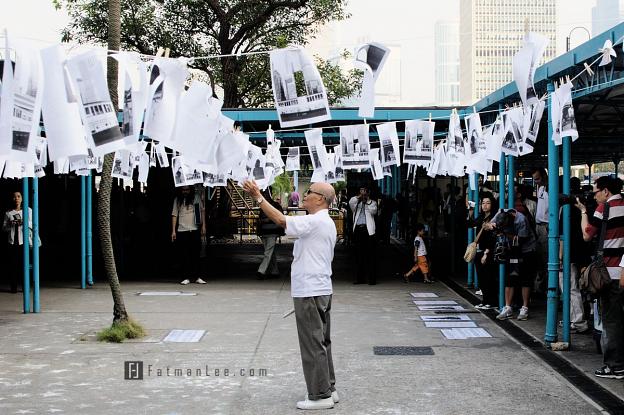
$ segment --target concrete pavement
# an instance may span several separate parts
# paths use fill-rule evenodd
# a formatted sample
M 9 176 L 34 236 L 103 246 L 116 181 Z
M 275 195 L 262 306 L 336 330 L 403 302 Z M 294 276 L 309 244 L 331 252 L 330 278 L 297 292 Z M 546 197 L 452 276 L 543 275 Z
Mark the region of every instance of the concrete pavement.
M 218 269 L 206 285 L 182 286 L 173 282 L 124 281 L 122 285 L 128 310 L 149 331 L 146 338 L 121 344 L 97 343 L 93 333 L 110 323 L 112 302 L 107 284 L 100 282 L 88 290 L 64 287 L 42 288 L 42 314 L 21 314 L 21 296 L 0 292 L 0 412 L 4 414 L 128 414 L 286 414 L 299 412 L 294 404 L 305 395 L 294 317 L 281 318 L 292 306 L 287 278 L 257 282 L 249 272 L 258 257 L 248 252 L 240 254 L 248 262 L 242 261 L 229 249 L 223 249 L 224 256 L 214 259 Z M 402 262 L 391 248 L 383 252 L 383 275 L 378 286 L 351 285 L 346 251 L 336 249 L 332 329 L 333 350 L 340 401 L 334 409 L 319 413 L 369 414 L 466 414 L 470 413 L 545 414 L 588 414 L 601 412 L 561 376 L 512 339 L 494 323 L 481 313 L 468 313 L 470 318 L 494 337 L 459 340 L 447 340 L 438 329 L 425 327 L 419 316 L 435 314 L 430 311 L 419 311 L 409 292 L 433 292 L 440 296 L 432 300 L 453 300 L 469 309 L 469 304 L 443 284 L 405 284 L 388 276 L 402 268 Z M 435 354 L 422 356 L 380 356 L 373 353 L 374 346 L 430 346 Z M 162 341 L 171 329 L 206 330 L 198 343 L 172 343 Z M 143 380 L 124 380 L 125 361 L 143 362 Z M 194 296 L 138 296 L 139 291 L 181 291 L 198 293 Z M 288 246 L 280 248 L 280 266 L 286 275 Z

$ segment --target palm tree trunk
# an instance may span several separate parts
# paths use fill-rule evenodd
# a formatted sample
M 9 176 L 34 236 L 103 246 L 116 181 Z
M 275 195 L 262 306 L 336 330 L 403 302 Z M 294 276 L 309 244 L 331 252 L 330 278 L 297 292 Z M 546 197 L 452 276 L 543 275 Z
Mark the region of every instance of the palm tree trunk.
M 112 179 L 111 174 L 113 159 L 113 154 L 107 154 L 104 159 L 102 172 L 98 195 L 97 212 L 97 223 L 104 267 L 110 286 L 114 303 L 113 314 L 113 323 L 129 320 L 120 286 L 115 264 L 110 225 L 110 208 Z M 108 16 L 108 50 L 119 50 L 120 42 L 121 19 L 120 15 L 121 9 L 120 0 L 108 0 L 109 11 Z M 109 90 L 114 109 L 118 108 L 118 97 L 117 88 L 118 84 L 117 71 L 117 62 L 109 56 L 107 64 L 107 75 Z

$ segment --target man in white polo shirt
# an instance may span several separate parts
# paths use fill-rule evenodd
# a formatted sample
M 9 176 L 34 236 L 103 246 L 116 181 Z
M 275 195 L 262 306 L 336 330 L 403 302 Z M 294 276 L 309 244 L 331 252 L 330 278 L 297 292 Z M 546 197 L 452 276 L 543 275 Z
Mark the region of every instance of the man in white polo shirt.
M 264 200 L 255 181 L 246 181 L 243 187 L 256 201 L 267 217 L 280 226 L 285 228 L 286 235 L 296 238 L 293 250 L 293 260 L 291 268 L 291 293 L 293 300 L 304 375 L 308 392 L 305 400 L 297 402 L 297 409 L 331 409 L 339 399 L 335 387 L 335 378 L 331 351 L 330 328 L 330 315 L 332 296 L 331 266 L 337 234 L 335 225 L 329 214 L 328 208 L 335 197 L 335 192 L 332 186 L 326 183 L 313 183 L 305 194 L 302 207 L 309 213 L 305 216 L 286 216 Z

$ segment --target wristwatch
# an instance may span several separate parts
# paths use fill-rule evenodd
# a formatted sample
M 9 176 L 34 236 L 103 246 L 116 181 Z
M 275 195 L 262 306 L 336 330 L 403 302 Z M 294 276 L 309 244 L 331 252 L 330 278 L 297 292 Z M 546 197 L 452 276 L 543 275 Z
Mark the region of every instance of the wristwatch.
M 257 204 L 259 205 L 265 200 L 264 197 L 260 196 L 260 197 L 256 199 Z

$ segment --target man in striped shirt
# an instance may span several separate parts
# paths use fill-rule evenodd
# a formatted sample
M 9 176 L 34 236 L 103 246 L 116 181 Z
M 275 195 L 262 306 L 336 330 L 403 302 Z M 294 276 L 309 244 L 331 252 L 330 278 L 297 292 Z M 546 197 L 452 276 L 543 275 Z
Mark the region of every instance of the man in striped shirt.
M 586 207 L 578 201 L 577 206 L 582 213 L 581 223 L 584 241 L 588 241 L 599 236 L 605 204 L 609 205 L 608 219 L 604 241 L 604 261 L 611 278 L 611 286 L 600 295 L 603 328 L 602 337 L 603 367 L 594 371 L 597 377 L 624 379 L 624 290 L 620 286 L 620 262 L 624 253 L 624 200 L 621 195 L 622 187 L 622 179 L 604 176 L 597 179 L 594 184 L 594 196 L 598 206 L 591 220 L 587 217 Z

